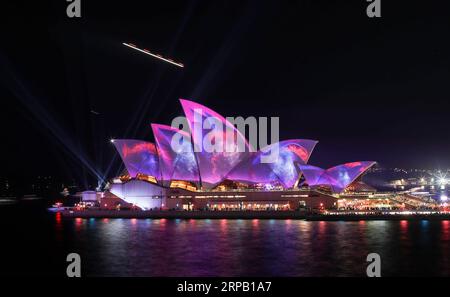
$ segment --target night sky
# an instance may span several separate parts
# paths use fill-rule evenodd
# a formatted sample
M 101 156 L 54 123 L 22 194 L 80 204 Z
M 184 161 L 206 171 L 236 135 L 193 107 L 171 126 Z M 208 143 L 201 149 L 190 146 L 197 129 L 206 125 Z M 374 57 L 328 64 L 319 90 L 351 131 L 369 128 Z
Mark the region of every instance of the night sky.
M 112 138 L 135 138 L 153 141 L 150 122 L 169 124 L 174 117 L 182 114 L 179 98 L 191 99 L 207 106 L 226 116 L 280 116 L 280 139 L 305 138 L 320 140 L 310 160 L 310 164 L 327 167 L 350 161 L 374 160 L 384 167 L 427 168 L 450 168 L 450 120 L 448 116 L 450 95 L 450 4 L 446 1 L 382 1 L 382 18 L 370 20 L 366 15 L 367 2 L 363 0 L 329 1 L 312 0 L 306 1 L 92 1 L 82 0 L 82 19 L 69 19 L 65 12 L 67 1 L 60 0 L 46 3 L 42 1 L 2 3 L 0 54 L 0 84 L 2 139 L 1 165 L 2 175 L 20 176 L 39 175 L 56 175 L 66 179 L 95 180 L 95 172 L 108 178 L 117 174 L 121 166 L 113 146 L 108 142 Z M 129 42 L 184 63 L 184 70 L 125 47 L 121 42 Z

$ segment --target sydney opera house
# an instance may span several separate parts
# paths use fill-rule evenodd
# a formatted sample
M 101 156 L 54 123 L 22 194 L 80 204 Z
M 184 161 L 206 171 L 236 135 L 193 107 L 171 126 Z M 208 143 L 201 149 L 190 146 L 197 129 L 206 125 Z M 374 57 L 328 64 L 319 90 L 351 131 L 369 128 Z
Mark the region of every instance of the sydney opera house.
M 362 182 L 361 177 L 376 163 L 372 161 L 360 161 L 343 164 L 328 169 L 324 169 L 308 164 L 312 152 L 317 144 L 316 140 L 298 139 L 283 140 L 274 145 L 278 145 L 278 156 L 273 162 L 265 163 L 260 160 L 271 150 L 250 150 L 250 144 L 232 123 L 216 112 L 195 102 L 181 99 L 181 103 L 190 131 L 189 133 L 167 125 L 152 124 L 154 143 L 141 140 L 125 139 L 117 139 L 111 140 L 126 167 L 123 174 L 111 180 L 102 196 L 101 208 L 115 208 L 127 205 L 146 210 L 152 209 L 219 210 L 277 210 L 305 208 L 317 209 L 322 208 L 337 208 L 339 198 L 347 196 L 366 198 L 375 192 L 374 188 Z M 194 111 L 205 118 L 212 117 L 219 119 L 223 126 L 234 131 L 234 135 L 246 146 L 246 152 L 215 152 L 199 151 L 194 148 L 202 145 L 194 133 Z M 178 150 L 174 150 L 171 144 L 175 134 L 183 136 Z

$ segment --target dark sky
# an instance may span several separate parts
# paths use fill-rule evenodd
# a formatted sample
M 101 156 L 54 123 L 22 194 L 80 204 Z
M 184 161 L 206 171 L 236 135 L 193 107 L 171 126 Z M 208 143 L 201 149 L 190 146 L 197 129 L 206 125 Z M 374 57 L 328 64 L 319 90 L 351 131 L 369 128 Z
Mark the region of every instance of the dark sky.
M 330 1 L 218 1 L 82 1 L 82 19 L 69 19 L 65 13 L 66 1 L 60 0 L 46 3 L 42 1 L 2 3 L 0 54 L 0 81 L 2 140 L 1 162 L 3 175 L 19 175 L 48 174 L 78 179 L 92 178 L 94 171 L 101 175 L 113 176 L 121 168 L 109 138 L 135 138 L 153 140 L 149 123 L 154 122 L 170 124 L 172 118 L 182 113 L 178 98 L 191 99 L 208 106 L 225 116 L 280 116 L 281 138 L 307 138 L 320 140 L 311 159 L 312 164 L 326 167 L 349 161 L 374 160 L 387 167 L 450 168 L 450 121 L 449 117 L 450 83 L 450 4 L 446 1 L 382 1 L 382 19 L 369 19 L 364 11 L 368 3 L 364 0 Z M 126 48 L 121 42 L 131 42 L 184 63 L 186 67 L 181 69 Z M 90 113 L 91 108 L 99 112 L 97 116 Z

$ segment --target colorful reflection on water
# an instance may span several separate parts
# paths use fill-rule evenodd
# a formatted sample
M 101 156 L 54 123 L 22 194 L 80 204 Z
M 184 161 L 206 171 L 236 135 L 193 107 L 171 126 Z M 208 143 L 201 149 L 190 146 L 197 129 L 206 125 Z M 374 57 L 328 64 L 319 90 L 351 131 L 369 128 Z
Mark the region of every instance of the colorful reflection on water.
M 0 221 L 4 240 L 0 246 L 1 261 L 0 274 L 17 275 L 44 275 L 65 276 L 67 254 L 77 252 L 82 258 L 82 275 L 87 276 L 288 276 L 365 276 L 367 254 L 376 252 L 382 257 L 382 276 L 450 276 L 450 220 L 382 221 L 329 222 L 325 221 L 312 222 L 300 220 L 223 220 L 116 219 L 110 218 L 88 219 L 67 219 L 58 214 L 39 212 L 34 209 L 24 213 L 21 208 L 20 212 L 0 211 Z
M 57 240 L 69 240 L 73 249 L 84 255 L 87 275 L 137 276 L 365 276 L 367 254 L 374 252 L 382 255 L 382 275 L 450 275 L 449 257 L 450 241 L 450 221 L 375 221 L 333 222 L 323 221 L 311 222 L 300 220 L 210 220 L 124 219 L 99 219 L 92 223 L 85 219 L 64 220 L 63 237 Z M 59 218 L 55 218 L 57 225 L 61 223 Z

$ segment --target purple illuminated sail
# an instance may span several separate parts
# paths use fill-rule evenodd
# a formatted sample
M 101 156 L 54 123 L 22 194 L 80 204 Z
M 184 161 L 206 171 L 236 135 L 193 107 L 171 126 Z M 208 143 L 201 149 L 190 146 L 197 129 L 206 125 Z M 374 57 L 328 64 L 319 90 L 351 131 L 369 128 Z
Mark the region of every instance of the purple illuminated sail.
M 193 140 L 194 150 L 198 165 L 203 187 L 210 188 L 224 179 L 229 172 L 238 164 L 246 158 L 251 150 L 250 146 L 244 136 L 229 122 L 221 115 L 206 107 L 200 104 L 187 100 L 180 99 L 183 109 L 187 119 Z M 222 127 L 221 131 L 216 133 L 214 128 L 204 129 L 202 125 L 206 119 L 211 117 L 216 119 L 220 123 Z M 206 137 L 214 142 L 216 147 L 220 147 L 218 151 L 208 151 L 203 145 L 203 141 Z M 227 129 L 233 132 L 234 141 L 226 142 L 226 133 Z M 242 143 L 244 147 L 244 152 L 237 151 L 238 143 Z M 199 120 L 196 124 L 197 113 Z M 199 129 L 195 128 L 199 125 Z
M 261 163 L 261 155 L 260 151 L 255 153 L 251 153 L 246 159 L 241 162 L 227 174 L 226 179 L 236 181 L 247 183 L 271 183 L 280 182 L 279 178 L 273 171 L 267 163 Z
M 195 157 L 193 152 L 191 140 L 189 134 L 183 131 L 167 125 L 151 124 L 159 156 L 159 162 L 163 181 L 177 180 L 190 181 L 195 183 L 199 183 L 199 175 Z M 179 146 L 173 149 L 171 143 L 177 133 L 179 136 Z
M 312 140 L 295 139 L 293 140 L 287 140 L 279 142 L 279 153 L 278 157 L 274 163 L 268 163 L 273 172 L 277 175 L 284 186 L 288 188 L 292 188 L 298 179 L 300 174 L 299 166 L 307 163 L 312 152 L 317 142 Z
M 326 170 L 326 173 L 331 182 L 334 192 L 340 192 L 343 190 L 361 175 L 365 172 L 371 167 L 376 164 L 376 162 L 370 161 L 361 161 L 359 162 L 355 162 L 347 163 L 330 168 Z
M 124 163 L 129 175 L 132 177 L 136 177 L 139 173 L 147 175 L 152 176 L 159 180 L 160 178 L 159 164 L 157 151 L 155 145 L 152 143 L 139 140 L 123 139 L 114 139 L 113 143 L 116 149 L 120 155 L 123 162 Z
M 354 181 L 363 174 L 370 168 L 376 164 L 376 162 L 370 161 L 361 161 L 359 162 L 355 162 L 347 163 L 330 168 L 326 170 L 321 168 L 309 165 L 301 165 L 300 168 L 305 178 L 307 184 L 312 187 L 317 186 L 327 186 L 331 187 L 332 191 L 338 193 L 342 192 L 346 188 Z
M 322 183 L 329 184 L 328 180 L 327 180 L 321 177 L 324 175 L 325 171 L 324 169 L 311 165 L 302 165 L 301 164 L 300 169 L 305 179 L 307 184 L 310 186 L 314 186 L 319 185 Z
M 312 152 L 317 142 L 312 140 L 294 139 L 282 141 L 276 144 L 269 145 L 265 149 L 252 154 L 245 160 L 239 164 L 227 175 L 227 179 L 253 183 L 267 183 L 280 182 L 285 188 L 292 188 L 298 179 L 300 174 L 299 166 L 307 163 Z M 275 149 L 278 144 L 278 157 L 274 158 L 274 162 L 264 163 L 261 157 L 270 155 L 270 151 Z

